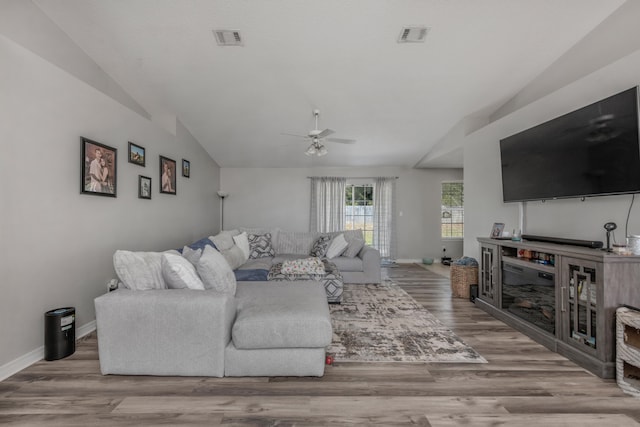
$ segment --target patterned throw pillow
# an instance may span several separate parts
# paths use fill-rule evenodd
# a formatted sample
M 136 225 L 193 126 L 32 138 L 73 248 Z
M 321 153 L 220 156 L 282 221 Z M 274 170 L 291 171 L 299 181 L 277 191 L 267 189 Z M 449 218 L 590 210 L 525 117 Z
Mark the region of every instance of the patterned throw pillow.
M 331 240 L 331 235 L 325 234 L 317 238 L 314 243 L 310 252 L 311 257 L 324 257 L 330 244 Z
M 275 257 L 275 252 L 272 246 L 270 232 L 265 234 L 258 235 L 254 234 L 249 234 L 248 236 L 250 251 L 249 259 L 254 259 L 266 257 Z

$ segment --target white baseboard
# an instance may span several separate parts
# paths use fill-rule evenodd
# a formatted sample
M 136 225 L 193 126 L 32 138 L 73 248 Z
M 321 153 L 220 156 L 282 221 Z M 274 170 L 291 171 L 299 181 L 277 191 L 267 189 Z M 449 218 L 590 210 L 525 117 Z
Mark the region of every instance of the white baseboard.
M 414 263 L 423 264 L 423 263 L 422 259 L 399 259 L 395 261 L 397 262 L 395 263 Z M 441 259 L 439 258 L 435 259 L 433 259 L 433 264 L 439 264 L 441 263 Z
M 44 358 L 44 345 L 43 345 L 23 355 L 4 365 L 0 366 L 0 382 L 28 367 Z M 76 340 L 81 338 L 96 330 L 96 321 L 94 320 L 84 325 L 77 328 L 76 331 Z
M 87 335 L 96 330 L 96 320 L 94 320 L 89 322 L 84 325 L 77 328 L 76 331 L 76 340 L 81 338 Z

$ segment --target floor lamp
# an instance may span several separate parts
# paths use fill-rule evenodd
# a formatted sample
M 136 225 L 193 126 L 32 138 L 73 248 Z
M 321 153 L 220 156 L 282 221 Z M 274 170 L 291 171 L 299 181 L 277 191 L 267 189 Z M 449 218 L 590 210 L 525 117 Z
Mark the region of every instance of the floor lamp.
M 229 196 L 229 192 L 221 191 L 221 190 L 216 192 L 218 196 L 221 200 L 221 226 L 220 231 L 224 231 L 224 199 Z

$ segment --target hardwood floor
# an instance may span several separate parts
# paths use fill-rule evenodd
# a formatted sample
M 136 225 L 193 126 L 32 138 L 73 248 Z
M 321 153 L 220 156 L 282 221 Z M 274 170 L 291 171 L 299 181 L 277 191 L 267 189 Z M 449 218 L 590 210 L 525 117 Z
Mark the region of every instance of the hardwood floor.
M 384 272 L 488 360 L 487 364 L 361 363 L 338 363 L 327 368 L 324 378 L 231 378 L 102 376 L 99 371 L 95 333 L 81 340 L 74 356 L 55 362 L 41 361 L 0 383 L 0 424 L 37 426 L 190 425 L 349 425 L 494 426 L 498 425 L 521 426 L 541 425 L 552 426 L 628 426 L 640 424 L 640 400 L 623 394 L 614 381 L 597 378 L 566 359 L 552 352 L 478 309 L 466 299 L 452 299 L 448 279 L 431 274 L 418 265 L 401 265 Z

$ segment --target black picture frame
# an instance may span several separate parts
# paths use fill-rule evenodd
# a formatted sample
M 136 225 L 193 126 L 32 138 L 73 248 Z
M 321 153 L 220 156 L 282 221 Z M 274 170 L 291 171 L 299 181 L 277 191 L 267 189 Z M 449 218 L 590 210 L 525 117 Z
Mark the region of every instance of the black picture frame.
M 128 162 L 139 166 L 146 167 L 146 152 L 145 148 L 132 142 L 128 142 Z
M 117 149 L 81 136 L 81 194 L 86 194 L 110 197 L 117 197 Z
M 143 199 L 152 199 L 152 178 L 145 176 L 139 175 L 138 184 L 138 198 Z
M 160 183 L 160 193 L 170 194 L 177 195 L 176 184 L 177 181 L 176 176 L 176 161 L 172 159 L 159 155 L 160 165 L 159 175 Z
M 188 178 L 190 178 L 190 161 L 186 160 L 187 159 L 182 159 L 182 176 Z

